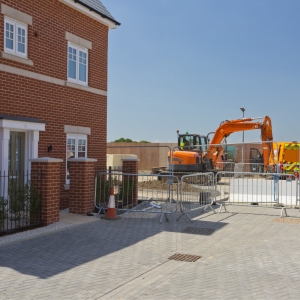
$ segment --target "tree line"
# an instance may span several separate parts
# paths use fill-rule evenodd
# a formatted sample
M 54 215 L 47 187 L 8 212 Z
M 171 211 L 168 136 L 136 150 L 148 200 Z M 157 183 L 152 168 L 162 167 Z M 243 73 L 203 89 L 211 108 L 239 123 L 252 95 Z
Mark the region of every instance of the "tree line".
M 138 141 L 140 142 L 136 141 L 132 140 L 133 139 L 125 138 L 120 138 L 112 142 L 117 142 L 115 143 L 119 142 L 134 143 L 151 143 L 151 142 L 144 140 Z

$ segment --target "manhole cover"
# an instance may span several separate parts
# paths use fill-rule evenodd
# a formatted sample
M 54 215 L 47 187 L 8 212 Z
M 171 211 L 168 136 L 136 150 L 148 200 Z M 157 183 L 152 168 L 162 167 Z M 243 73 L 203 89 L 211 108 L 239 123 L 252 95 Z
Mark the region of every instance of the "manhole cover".
M 186 254 L 181 254 L 177 253 L 168 258 L 171 260 L 181 261 L 190 262 L 194 262 L 201 258 L 201 256 Z
M 184 233 L 192 234 L 205 235 L 211 235 L 215 230 L 216 229 L 208 228 L 191 227 L 187 227 L 183 232 Z
M 300 224 L 300 219 L 286 218 L 277 218 L 272 221 L 274 222 L 284 223 L 295 224 Z

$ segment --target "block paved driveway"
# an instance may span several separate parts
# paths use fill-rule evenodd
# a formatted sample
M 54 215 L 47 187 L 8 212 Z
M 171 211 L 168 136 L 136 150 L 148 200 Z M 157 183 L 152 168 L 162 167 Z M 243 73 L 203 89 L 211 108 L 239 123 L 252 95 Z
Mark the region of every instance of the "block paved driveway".
M 85 224 L 76 225 L 54 232 L 0 246 L 0 299 L 7 299 L 300 299 L 300 224 L 273 222 L 280 214 L 279 210 L 266 208 L 229 206 L 229 213 L 215 214 L 209 212 L 199 215 L 193 214 L 194 224 L 184 217 L 177 223 L 175 214 L 168 222 L 159 223 L 159 216 L 150 215 L 145 219 L 139 214 L 134 214 L 117 221 L 96 220 Z M 184 262 L 167 259 L 175 253 L 198 255 L 202 257 L 195 262 Z M 216 229 L 211 235 L 205 235 L 182 233 L 188 227 L 209 228 Z M 287 210 L 291 217 L 300 219 L 299 210 Z

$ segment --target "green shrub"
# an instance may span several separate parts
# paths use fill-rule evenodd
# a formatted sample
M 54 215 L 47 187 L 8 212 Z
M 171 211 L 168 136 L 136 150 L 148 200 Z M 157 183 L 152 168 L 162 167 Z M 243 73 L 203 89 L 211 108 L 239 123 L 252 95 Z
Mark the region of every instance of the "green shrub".
M 124 175 L 122 184 L 120 184 L 119 189 L 119 191 L 117 197 L 119 200 L 119 204 L 121 203 L 124 205 L 131 205 L 133 202 L 132 196 L 137 184 L 138 183 L 134 180 L 125 177 Z
M 5 197 L 0 197 L 0 231 L 4 229 L 4 225 L 6 218 L 7 220 L 8 208 L 8 200 L 6 199 L 3 198 Z
M 19 184 L 17 180 L 12 179 L 9 184 L 9 199 L 11 212 L 15 215 L 15 220 L 20 221 L 22 214 L 28 217 L 28 211 L 30 214 L 30 224 L 40 223 L 40 216 L 42 208 L 42 196 L 39 192 L 35 184 L 31 181 L 29 181 L 23 186 Z
M 112 176 L 111 180 L 107 179 L 106 176 L 107 175 L 97 175 L 96 197 L 96 203 L 107 203 L 109 199 L 110 191 L 111 187 L 120 185 L 119 184 L 119 180 L 118 182 L 117 176 Z

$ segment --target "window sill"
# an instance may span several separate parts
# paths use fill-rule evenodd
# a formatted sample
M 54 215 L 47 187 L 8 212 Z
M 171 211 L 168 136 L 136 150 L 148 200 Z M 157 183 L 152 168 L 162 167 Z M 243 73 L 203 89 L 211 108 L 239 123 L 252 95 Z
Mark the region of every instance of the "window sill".
M 33 66 L 33 61 L 29 59 L 25 58 L 12 54 L 6 53 L 2 51 L 1 52 L 1 58 L 10 60 L 20 63 L 25 64 L 31 66 Z
M 89 88 L 90 87 L 86 84 L 82 84 L 80 83 L 67 80 L 66 83 L 66 85 L 71 87 L 78 88 L 85 87 Z
M 70 184 L 65 184 L 64 186 L 64 190 L 70 190 Z
M 107 96 L 107 92 L 105 91 L 90 87 L 86 85 L 83 85 L 75 83 L 68 81 L 66 81 L 65 84 L 68 87 L 79 89 L 85 91 L 91 92 L 97 94 L 105 96 Z

